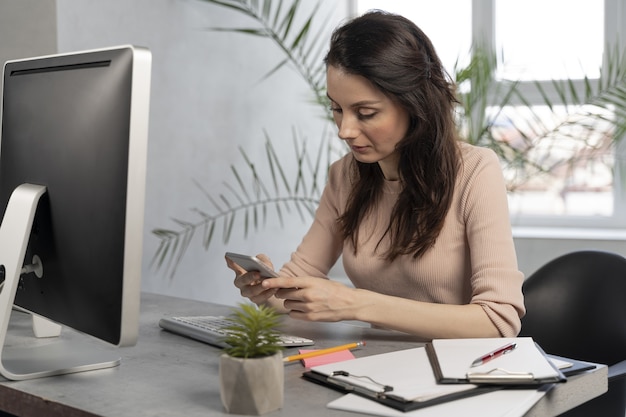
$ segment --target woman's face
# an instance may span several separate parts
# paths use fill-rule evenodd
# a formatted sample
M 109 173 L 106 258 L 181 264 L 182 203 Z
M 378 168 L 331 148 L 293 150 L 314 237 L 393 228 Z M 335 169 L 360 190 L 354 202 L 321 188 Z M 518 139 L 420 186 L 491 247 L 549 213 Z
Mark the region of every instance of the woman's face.
M 405 109 L 385 95 L 368 80 L 361 76 L 349 74 L 338 68 L 328 65 L 327 72 L 327 90 L 330 101 L 334 119 L 338 127 L 338 136 L 347 142 L 355 158 L 361 162 L 379 164 L 387 180 L 397 180 L 398 153 L 395 146 L 405 137 L 409 124 L 409 117 Z

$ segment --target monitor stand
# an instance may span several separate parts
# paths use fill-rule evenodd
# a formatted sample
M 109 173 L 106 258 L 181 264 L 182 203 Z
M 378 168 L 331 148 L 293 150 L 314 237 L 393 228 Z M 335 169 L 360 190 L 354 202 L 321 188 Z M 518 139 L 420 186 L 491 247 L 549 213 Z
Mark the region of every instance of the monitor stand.
M 38 315 L 33 314 L 31 315 L 32 321 L 32 327 L 35 337 L 40 338 L 56 337 L 60 336 L 61 330 L 61 326 L 57 324 Z
M 7 334 L 10 318 L 32 226 L 38 203 L 41 197 L 47 191 L 44 186 L 29 184 L 22 184 L 15 189 L 10 198 L 0 228 L 0 271 L 4 276 L 4 281 L 0 295 L 0 374 L 10 380 L 21 380 L 114 367 L 120 364 L 120 355 L 91 341 L 84 335 L 76 333 L 66 340 L 61 339 L 52 341 L 29 338 L 27 343 L 12 340 L 7 343 Z

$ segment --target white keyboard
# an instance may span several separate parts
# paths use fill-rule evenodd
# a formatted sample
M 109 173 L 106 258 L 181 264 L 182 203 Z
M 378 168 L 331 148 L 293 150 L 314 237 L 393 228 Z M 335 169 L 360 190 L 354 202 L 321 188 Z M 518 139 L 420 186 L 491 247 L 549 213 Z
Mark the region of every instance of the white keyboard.
M 224 343 L 224 339 L 228 331 L 223 329 L 233 323 L 226 320 L 224 316 L 189 316 L 187 317 L 164 317 L 159 322 L 160 327 L 171 332 L 222 348 L 228 346 Z M 307 338 L 281 333 L 280 334 L 280 345 L 286 347 L 310 346 L 314 344 L 313 340 Z

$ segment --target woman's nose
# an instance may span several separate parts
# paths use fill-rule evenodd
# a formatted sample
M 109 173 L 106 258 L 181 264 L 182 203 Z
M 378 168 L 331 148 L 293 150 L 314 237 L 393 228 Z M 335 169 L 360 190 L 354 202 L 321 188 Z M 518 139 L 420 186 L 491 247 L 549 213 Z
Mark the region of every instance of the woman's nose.
M 338 137 L 343 140 L 347 140 L 355 138 L 358 136 L 358 126 L 356 118 L 349 116 L 344 115 L 341 120 L 338 124 Z

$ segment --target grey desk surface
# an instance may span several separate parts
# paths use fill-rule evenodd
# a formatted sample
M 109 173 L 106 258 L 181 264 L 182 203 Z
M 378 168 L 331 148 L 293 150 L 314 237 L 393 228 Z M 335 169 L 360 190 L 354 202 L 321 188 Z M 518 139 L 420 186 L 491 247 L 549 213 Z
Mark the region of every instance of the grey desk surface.
M 143 294 L 142 298 L 139 339 L 136 346 L 118 349 L 122 360 L 120 367 L 24 381 L 7 381 L 0 378 L 0 409 L 21 416 L 73 417 L 100 416 L 122 417 L 163 416 L 226 416 L 219 397 L 218 367 L 219 349 L 161 330 L 157 323 L 163 315 L 217 315 L 230 313 L 229 307 L 152 294 Z M 409 336 L 345 323 L 311 323 L 286 319 L 285 331 L 313 338 L 318 349 L 357 340 L 367 340 L 366 348 L 354 351 L 356 357 L 422 346 L 420 342 Z M 285 365 L 285 403 L 282 409 L 266 416 L 354 416 L 355 414 L 325 408 L 327 403 L 339 397 L 340 393 L 301 379 L 303 367 L 298 362 Z M 569 379 L 567 383 L 557 385 L 527 413 L 528 417 L 555 416 L 606 391 L 607 387 L 607 369 L 603 366 L 595 370 Z M 28 316 L 13 312 L 8 342 L 28 338 L 32 333 Z M 60 337 L 70 339 L 78 336 L 65 329 Z

